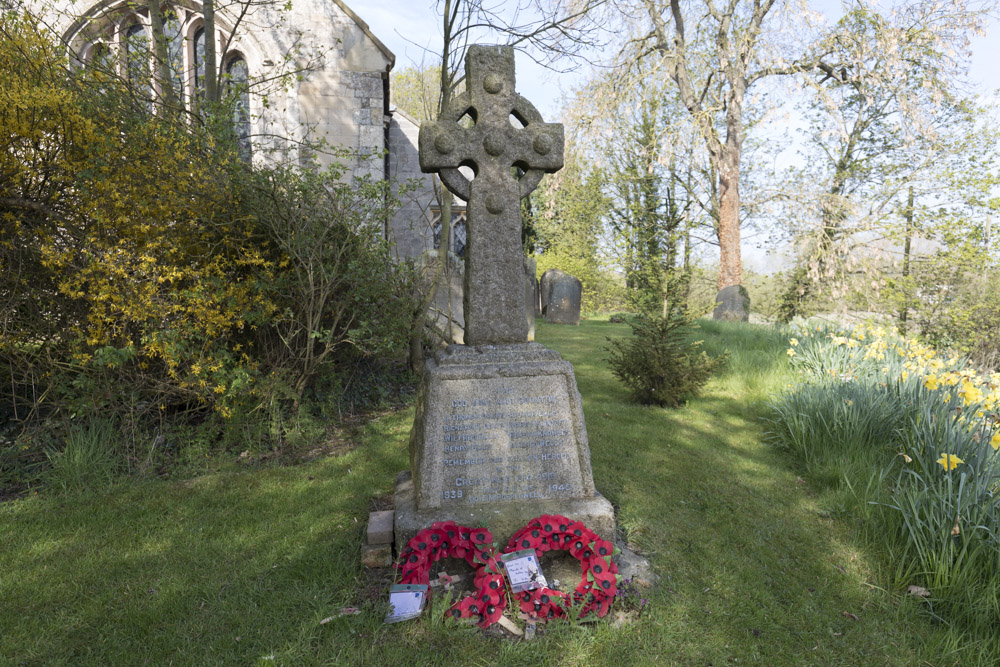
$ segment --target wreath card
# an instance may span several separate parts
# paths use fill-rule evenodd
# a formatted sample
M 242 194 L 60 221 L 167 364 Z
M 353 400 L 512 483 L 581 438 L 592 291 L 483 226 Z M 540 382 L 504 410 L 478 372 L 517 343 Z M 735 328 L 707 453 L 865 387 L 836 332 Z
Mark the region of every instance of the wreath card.
M 542 572 L 534 549 L 526 549 L 515 552 L 502 554 L 501 559 L 505 566 L 512 593 L 517 593 L 547 586 L 547 582 Z
M 418 617 L 421 613 L 427 598 L 428 584 L 398 584 L 391 586 L 389 594 L 390 611 L 386 618 L 384 623 L 393 623 L 407 620 Z

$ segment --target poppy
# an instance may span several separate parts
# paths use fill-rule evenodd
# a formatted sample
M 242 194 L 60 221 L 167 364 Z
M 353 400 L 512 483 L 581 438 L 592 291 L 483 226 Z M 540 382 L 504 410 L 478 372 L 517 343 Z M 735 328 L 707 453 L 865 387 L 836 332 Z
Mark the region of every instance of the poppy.
M 608 596 L 614 596 L 617 591 L 617 579 L 616 575 L 608 575 L 612 578 L 600 578 L 595 580 L 595 583 L 598 589 L 604 594 Z
M 602 558 L 610 558 L 614 552 L 614 546 L 609 542 L 602 539 L 598 539 L 592 544 L 593 551 Z
M 483 628 L 497 622 L 502 615 L 503 611 L 503 607 L 491 604 L 486 606 L 483 615 L 483 619 L 480 624 Z
M 595 576 L 612 572 L 611 567 L 605 559 L 597 557 L 590 559 L 590 571 L 593 572 Z
M 503 589 L 495 591 L 480 591 L 479 598 L 485 603 L 499 605 L 503 603 L 504 599 L 504 593 Z
M 450 542 L 457 538 L 459 531 L 457 526 L 454 521 L 444 521 L 432 523 L 431 528 L 443 532 L 445 536 Z
M 466 596 L 452 608 L 459 608 L 462 618 L 470 618 L 473 614 L 478 615 L 478 600 L 473 596 Z M 474 607 L 476 611 L 472 611 Z
M 480 528 L 472 530 L 469 538 L 472 543 L 476 545 L 490 545 L 493 541 L 493 536 L 491 532 L 484 528 Z
M 606 616 L 609 610 L 613 600 L 610 596 L 606 598 L 602 599 L 599 603 L 595 603 L 597 613 L 598 617 L 602 617 Z
M 403 567 L 404 572 L 410 570 L 424 566 L 428 564 L 427 554 L 415 551 L 409 551 L 405 556 Z
M 427 530 L 422 530 L 407 543 L 407 546 L 411 549 L 423 552 L 430 548 L 429 535 L 431 531 Z

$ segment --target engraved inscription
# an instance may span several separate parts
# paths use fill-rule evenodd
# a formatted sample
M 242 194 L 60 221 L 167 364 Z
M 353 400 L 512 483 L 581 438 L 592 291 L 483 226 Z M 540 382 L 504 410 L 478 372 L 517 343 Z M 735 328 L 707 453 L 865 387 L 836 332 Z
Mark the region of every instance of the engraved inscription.
M 577 449 L 570 416 L 569 397 L 561 384 L 530 378 L 464 380 L 446 388 L 450 409 L 444 419 L 440 434 L 443 455 L 442 505 L 518 502 L 578 496 L 582 492 Z

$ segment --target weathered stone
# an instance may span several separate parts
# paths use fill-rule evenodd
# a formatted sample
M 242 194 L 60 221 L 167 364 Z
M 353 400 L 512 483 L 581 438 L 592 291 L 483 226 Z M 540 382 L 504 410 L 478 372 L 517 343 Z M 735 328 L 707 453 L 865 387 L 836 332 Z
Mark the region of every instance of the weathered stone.
M 546 172 L 555 172 L 563 166 L 563 125 L 545 123 L 533 105 L 515 92 L 513 48 L 473 45 L 466 55 L 466 91 L 454 99 L 436 122 L 423 124 L 419 133 L 420 163 L 423 172 L 438 172 L 444 185 L 467 202 L 468 244 L 466 248 L 465 307 L 465 342 L 470 345 L 526 342 L 527 326 L 521 305 L 524 298 L 520 207 L 518 201 L 532 191 Z M 471 182 L 457 168 L 471 165 L 477 174 Z M 475 122 L 471 128 L 462 127 L 457 122 L 467 113 Z M 517 181 L 510 171 L 517 165 L 525 174 Z M 524 127 L 514 128 L 508 120 L 512 114 Z
M 653 570 L 648 560 L 631 549 L 621 540 L 616 540 L 616 546 L 619 551 L 615 557 L 615 561 L 618 567 L 618 573 L 621 581 L 630 580 L 637 585 L 644 588 L 651 588 L 659 582 L 660 578 Z
M 525 261 L 525 270 L 533 289 L 533 295 L 531 299 L 534 317 L 542 316 L 540 300 L 539 282 L 537 276 L 537 263 L 534 257 L 528 257 Z
M 551 290 L 551 282 L 556 273 L 561 271 L 554 269 L 549 269 L 542 274 L 539 285 L 539 309 L 538 314 L 544 316 L 548 305 L 548 296 Z
M 582 282 L 573 276 L 558 269 L 550 269 L 542 276 L 543 310 L 548 323 L 579 325 L 582 297 Z
M 557 170 L 562 164 L 562 126 L 543 123 L 535 108 L 514 92 L 513 53 L 509 48 L 473 46 L 466 59 L 467 92 L 457 98 L 438 122 L 425 125 L 420 132 L 420 161 L 423 171 L 438 171 L 448 188 L 468 202 L 465 290 L 465 345 L 451 345 L 426 362 L 418 393 L 410 446 L 411 471 L 398 477 L 395 500 L 395 538 L 400 545 L 435 521 L 453 520 L 466 525 L 486 525 L 503 541 L 532 518 L 544 513 L 563 514 L 581 521 L 609 540 L 615 536 L 613 506 L 595 491 L 582 405 L 572 368 L 556 353 L 526 340 L 535 303 L 530 278 L 535 268 L 523 261 L 519 199 L 535 189 L 544 172 Z M 470 183 L 457 167 L 473 166 L 477 174 Z M 457 122 L 467 112 L 475 126 L 466 130 Z M 519 181 L 511 176 L 515 165 L 525 173 Z M 508 116 L 514 115 L 524 127 L 513 128 Z
M 525 258 L 524 262 L 525 272 L 525 299 L 526 317 L 528 324 L 528 333 L 527 338 L 529 342 L 534 340 L 537 297 L 536 263 L 534 258 Z
M 390 544 L 393 542 L 393 536 L 394 514 L 392 510 L 370 512 L 367 533 L 367 542 L 369 545 Z
M 613 508 L 594 489 L 588 442 L 580 398 L 571 365 L 541 345 L 528 343 L 517 345 L 471 347 L 451 345 L 426 363 L 417 401 L 415 421 L 411 436 L 412 500 L 397 486 L 396 509 L 396 535 L 431 518 L 444 516 L 497 528 L 505 536 L 533 517 L 545 512 L 577 515 L 596 531 L 597 523 L 613 531 Z
M 396 507 L 395 524 L 395 535 L 398 543 L 405 544 L 421 530 L 430 526 L 432 522 L 452 520 L 459 524 L 475 527 L 486 526 L 494 535 L 501 547 L 517 529 L 522 527 L 532 518 L 545 514 L 558 514 L 583 523 L 607 541 L 613 540 L 616 532 L 613 505 L 597 492 L 592 498 L 575 498 L 556 500 L 543 500 L 528 504 L 523 503 L 486 505 L 477 509 L 467 509 L 458 507 L 421 510 L 416 505 L 413 481 L 409 471 L 403 471 L 397 479 L 394 501 Z
M 362 563 L 364 567 L 372 569 L 383 568 L 389 567 L 392 563 L 392 545 L 391 544 L 379 544 L 373 545 L 367 544 L 362 546 Z
M 745 288 L 741 285 L 731 285 L 724 288 L 717 293 L 716 304 L 713 314 L 713 319 L 744 322 L 748 321 L 750 312 L 750 298 Z

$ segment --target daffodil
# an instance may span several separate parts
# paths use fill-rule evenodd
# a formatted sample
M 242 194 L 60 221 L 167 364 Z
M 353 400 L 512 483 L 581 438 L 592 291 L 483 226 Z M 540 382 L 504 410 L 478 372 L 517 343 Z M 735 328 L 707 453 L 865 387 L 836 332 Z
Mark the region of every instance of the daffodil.
M 991 447 L 996 451 L 1000 450 L 1000 430 L 999 432 L 994 433 L 990 441 Z
M 964 462 L 962 459 L 955 455 L 949 454 L 941 454 L 940 458 L 936 460 L 946 471 L 952 470 Z
M 797 346 L 799 342 L 796 338 L 792 338 L 789 340 L 789 344 L 793 347 Z
M 962 380 L 962 387 L 959 393 L 963 398 L 966 404 L 974 403 L 980 401 L 983 396 L 981 389 L 972 382 L 968 380 Z
M 794 349 L 790 347 L 786 351 L 786 352 L 789 357 L 793 357 L 796 353 Z

